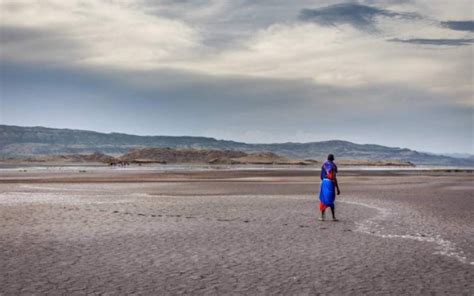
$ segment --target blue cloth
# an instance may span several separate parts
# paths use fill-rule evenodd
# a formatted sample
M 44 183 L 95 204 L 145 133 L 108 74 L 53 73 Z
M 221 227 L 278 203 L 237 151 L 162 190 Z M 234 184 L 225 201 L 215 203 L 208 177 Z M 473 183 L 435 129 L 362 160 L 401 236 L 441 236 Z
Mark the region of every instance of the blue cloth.
M 320 196 L 319 196 L 321 203 L 328 207 L 334 207 L 334 202 L 336 197 L 335 190 L 335 185 L 333 181 L 326 178 L 322 180 L 320 190 Z

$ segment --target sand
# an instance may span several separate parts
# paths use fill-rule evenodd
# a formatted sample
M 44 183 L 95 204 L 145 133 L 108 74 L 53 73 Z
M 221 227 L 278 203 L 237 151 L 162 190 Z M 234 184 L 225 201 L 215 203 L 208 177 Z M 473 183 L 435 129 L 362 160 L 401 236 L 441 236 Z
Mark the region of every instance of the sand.
M 150 170 L 90 169 L 78 170 L 69 168 L 64 170 L 53 169 L 3 170 L 0 174 L 0 295 L 32 294 L 199 294 L 215 295 L 230 294 L 350 295 L 363 294 L 373 295 L 430 294 L 470 295 L 474 290 L 474 181 L 470 172 L 340 172 L 341 194 L 336 203 L 339 222 L 317 221 L 318 172 L 311 170 L 220 170 L 161 172 Z

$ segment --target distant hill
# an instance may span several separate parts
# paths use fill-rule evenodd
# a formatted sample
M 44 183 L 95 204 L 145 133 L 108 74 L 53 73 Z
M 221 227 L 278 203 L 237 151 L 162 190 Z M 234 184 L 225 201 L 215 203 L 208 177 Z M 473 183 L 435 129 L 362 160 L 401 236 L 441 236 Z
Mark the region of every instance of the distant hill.
M 337 159 L 364 160 L 389 160 L 409 162 L 419 165 L 445 165 L 474 166 L 474 159 L 457 158 L 420 152 L 408 149 L 369 144 L 356 144 L 351 142 L 338 140 L 304 143 L 249 144 L 240 142 L 221 140 L 206 137 L 172 136 L 141 136 L 118 133 L 100 133 L 92 131 L 38 127 L 27 127 L 0 125 L 0 157 L 30 156 L 68 154 L 89 154 L 97 152 L 118 156 L 127 153 L 132 149 L 150 147 L 190 149 L 235 150 L 249 153 L 264 152 L 271 152 L 292 159 L 312 159 L 321 160 L 325 158 L 328 153 L 334 153 Z
M 118 162 L 117 158 L 97 152 L 91 154 L 77 154 L 55 155 L 44 155 L 24 156 L 13 158 L 9 158 L 3 159 L 3 162 L 12 163 L 59 163 L 57 164 L 66 163 L 100 163 L 109 164 Z
M 227 159 L 238 158 L 248 155 L 245 153 L 240 151 L 230 150 L 208 150 L 186 149 L 156 148 L 145 148 L 141 149 L 134 149 L 120 157 L 119 159 L 125 161 L 130 162 L 153 163 L 151 162 L 164 163 L 209 163 L 219 159 Z
M 313 163 L 289 159 L 275 154 L 271 152 L 247 153 L 235 150 L 182 149 L 162 148 L 144 148 L 142 149 L 134 149 L 120 157 L 119 160 L 131 163 L 197 163 L 220 164 L 279 164 L 284 165 L 297 164 L 308 165 Z

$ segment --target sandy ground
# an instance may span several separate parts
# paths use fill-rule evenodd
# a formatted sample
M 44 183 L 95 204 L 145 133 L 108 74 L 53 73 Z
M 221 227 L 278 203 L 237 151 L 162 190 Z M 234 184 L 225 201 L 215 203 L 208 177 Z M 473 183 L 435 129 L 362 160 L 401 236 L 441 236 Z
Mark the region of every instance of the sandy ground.
M 355 295 L 360 294 L 383 295 L 429 294 L 472 295 L 474 288 L 474 184 L 472 173 L 372 172 L 340 172 L 341 194 L 337 200 L 338 222 L 316 220 L 317 196 L 319 184 L 317 171 L 280 170 L 165 172 L 118 170 L 114 171 L 87 169 L 83 173 L 72 169 L 64 170 L 0 170 L 0 295 L 32 294 L 217 294 Z

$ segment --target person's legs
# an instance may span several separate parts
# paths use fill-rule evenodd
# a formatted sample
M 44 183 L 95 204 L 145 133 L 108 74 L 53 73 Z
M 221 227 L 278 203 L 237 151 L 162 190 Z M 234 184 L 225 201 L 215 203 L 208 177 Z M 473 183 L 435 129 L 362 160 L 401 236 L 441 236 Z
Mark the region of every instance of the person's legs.
M 331 211 L 333 220 L 336 221 L 338 220 L 335 215 L 335 206 L 332 206 L 330 207 Z
M 324 221 L 325 217 L 325 211 L 327 207 L 328 206 L 324 205 L 324 203 L 320 201 L 319 207 L 321 215 L 319 218 L 320 221 Z
M 325 210 L 321 210 L 321 215 L 319 219 L 319 220 L 323 221 L 325 218 Z

